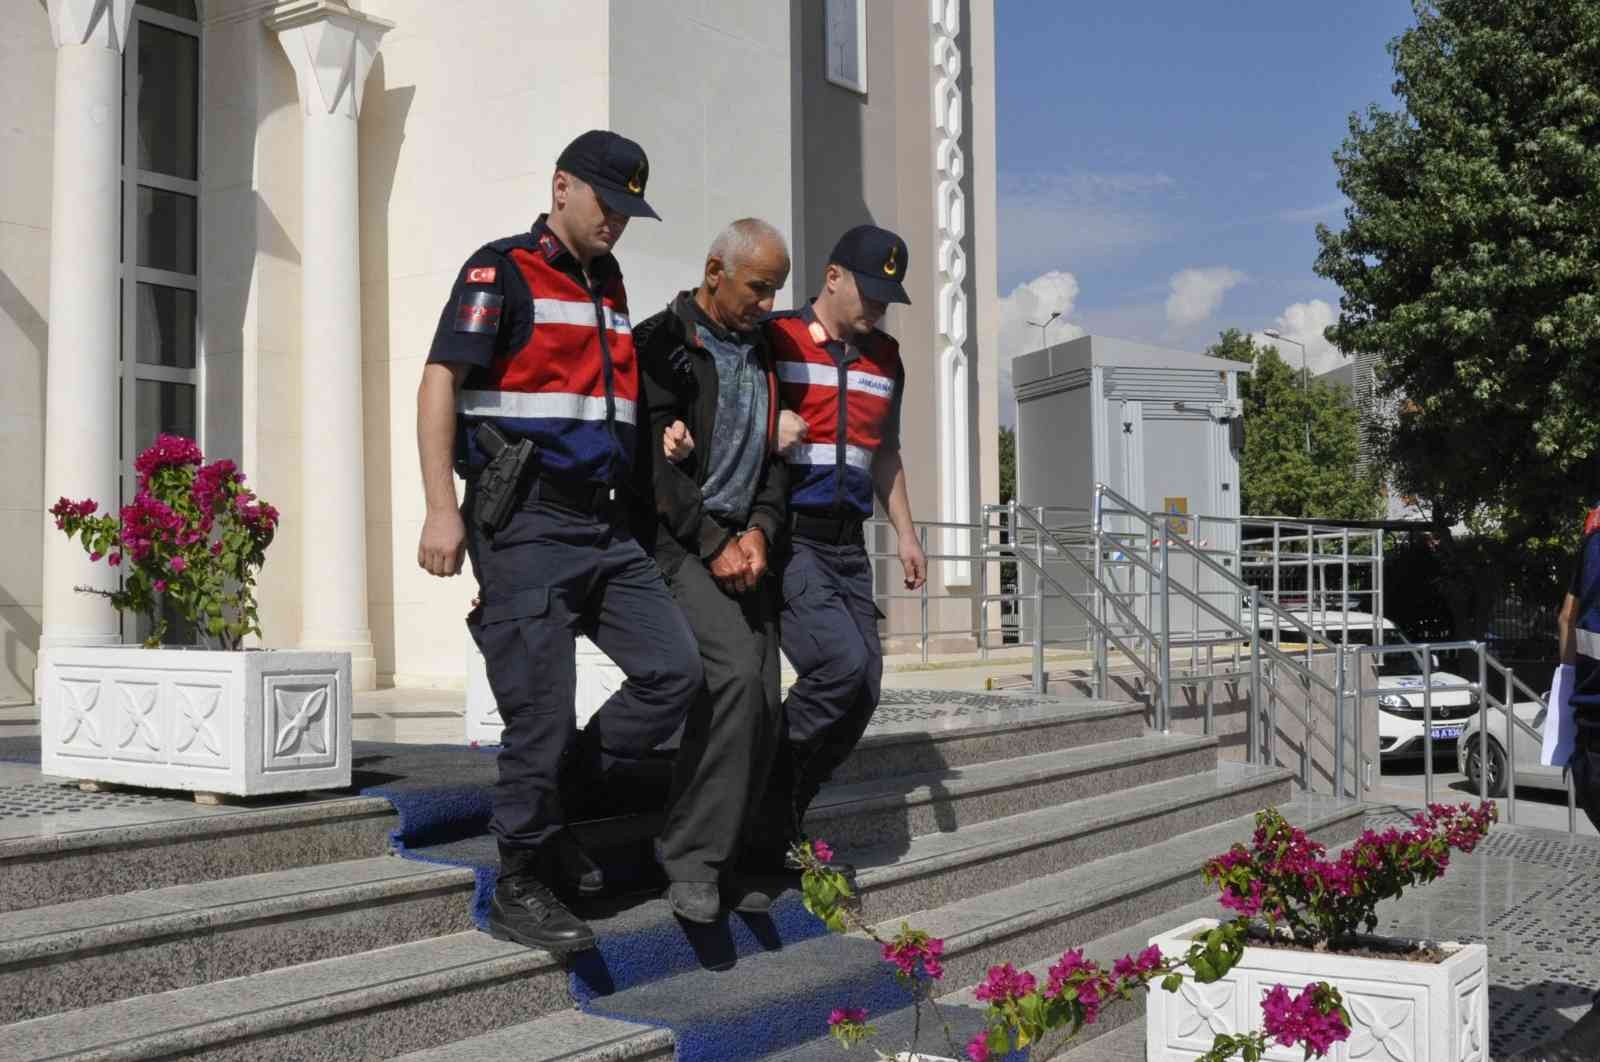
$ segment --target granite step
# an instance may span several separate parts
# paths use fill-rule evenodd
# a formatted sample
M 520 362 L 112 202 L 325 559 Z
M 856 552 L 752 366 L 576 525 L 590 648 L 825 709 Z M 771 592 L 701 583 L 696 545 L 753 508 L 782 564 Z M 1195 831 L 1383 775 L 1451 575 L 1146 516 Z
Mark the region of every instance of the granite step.
M 713 968 L 695 968 L 589 1001 L 589 1011 L 626 1021 L 670 1025 L 676 1035 L 680 1062 L 761 1057 L 824 1035 L 829 1011 L 838 1006 L 863 1006 L 874 1018 L 904 1010 L 911 1002 L 872 942 L 861 936 L 833 936 L 800 941 L 775 949 L 740 955 Z M 1204 860 L 1249 834 L 1254 825 L 1248 816 L 1239 816 L 1209 828 L 1012 887 L 905 916 L 903 920 L 945 939 L 946 985 L 973 985 L 992 962 L 1034 960 L 1178 906 L 1174 894 L 1197 900 L 1206 890 L 1198 872 Z M 1287 818 L 1326 836 L 1359 821 L 1359 806 L 1312 799 L 1282 803 Z M 970 1006 L 955 1018 L 963 1041 L 981 1019 L 982 1007 Z M 887 937 L 898 931 L 901 917 L 877 927 Z
M 650 1062 L 675 1059 L 675 1041 L 670 1029 L 651 1027 L 569 1010 L 452 1043 L 399 1056 L 394 1062 Z
M 308 1062 L 384 1058 L 428 1048 L 539 1018 L 570 1006 L 566 975 L 560 963 L 546 952 L 497 941 L 475 930 L 171 991 L 134 997 L 5 1026 L 0 1056 L 11 1062 L 69 1058 L 88 1062 L 198 1056 L 214 1062 L 291 1058 Z
M 1199 876 L 1204 860 L 1251 835 L 1254 816 L 1244 815 L 1191 834 L 995 892 L 879 923 L 877 932 L 892 937 L 903 921 L 945 939 L 945 986 L 961 986 L 939 998 L 940 1008 L 957 1017 L 958 1044 L 964 1044 L 977 1024 L 969 1016 L 983 1011 L 972 990 L 991 965 L 1007 961 L 1031 971 L 1042 982 L 1062 951 L 1075 946 L 1107 965 L 1119 956 L 1143 949 L 1153 935 L 1193 918 L 1217 914 L 1215 895 Z M 1353 802 L 1302 796 L 1278 805 L 1286 817 L 1331 847 L 1356 836 L 1362 825 L 1362 807 Z M 910 1041 L 915 1017 L 911 1007 L 868 1014 L 878 1033 L 873 1042 L 886 1050 L 903 1049 Z M 838 1057 L 839 1046 L 824 1034 L 766 1056 L 782 1062 L 827 1062 Z M 1102 1023 L 1085 1031 L 1073 1044 L 1086 1043 L 1144 1015 L 1143 999 L 1108 1009 Z M 920 1049 L 942 1054 L 946 1047 L 939 1029 L 923 1023 Z M 835 1006 L 861 1005 L 853 999 L 839 998 Z
M 1206 773 L 1215 767 L 1217 742 L 1212 736 L 1148 735 L 898 777 L 830 786 L 816 801 L 806 819 L 807 831 L 846 848 L 890 845 L 927 834 L 949 832 L 973 824 L 1174 778 Z
M 390 850 L 389 834 L 398 822 L 391 803 L 381 798 L 331 795 L 289 798 L 280 803 L 203 807 L 186 798 L 133 796 L 123 801 L 110 794 L 92 814 L 63 814 L 50 829 L 0 837 L 0 913 L 146 890 L 383 855 Z M 27 787 L 44 793 L 55 789 L 76 790 L 55 783 Z
M 1200 875 L 1205 862 L 1238 842 L 1247 842 L 1254 830 L 1253 812 L 1141 848 L 1088 863 L 1062 872 L 1030 878 L 1009 886 L 882 922 L 877 931 L 892 936 L 902 920 L 945 940 L 945 965 L 951 984 L 975 984 L 996 961 L 1031 963 L 1204 898 L 1213 892 Z M 1357 801 L 1302 793 L 1278 806 L 1286 818 L 1331 848 L 1357 836 L 1362 826 L 1364 806 Z
M 922 772 L 853 782 L 831 782 L 819 795 L 805 821 L 808 832 L 843 848 L 901 848 L 916 836 L 948 832 L 977 823 L 1175 778 L 1204 774 L 1216 767 L 1216 738 L 1202 736 L 1145 734 L 1138 736 Z M 648 842 L 659 833 L 664 818 L 660 812 L 589 820 L 575 825 L 580 841 L 621 877 L 629 877 L 649 860 Z
M 1135 703 L 1068 699 L 1023 693 L 977 694 L 930 692 L 913 702 L 893 701 L 880 705 L 871 727 L 848 760 L 834 773 L 834 782 L 845 783 L 949 769 L 978 763 L 1141 736 L 1145 730 L 1143 706 Z M 910 691 L 898 691 L 901 697 L 911 697 Z
M 1173 837 L 1294 799 L 1293 773 L 1287 769 L 1225 762 L 1208 772 L 1175 778 L 966 826 L 954 832 L 930 834 L 910 840 L 909 844 L 858 848 L 841 846 L 842 855 L 857 868 L 856 882 L 866 917 L 884 918 L 941 904 L 1027 878 L 1056 873 L 1119 853 L 1139 850 Z
M 473 929 L 469 910 L 474 880 L 472 871 L 382 856 L 138 892 L 0 914 L 0 1025 L 119 999 L 204 984 L 273 969 Z

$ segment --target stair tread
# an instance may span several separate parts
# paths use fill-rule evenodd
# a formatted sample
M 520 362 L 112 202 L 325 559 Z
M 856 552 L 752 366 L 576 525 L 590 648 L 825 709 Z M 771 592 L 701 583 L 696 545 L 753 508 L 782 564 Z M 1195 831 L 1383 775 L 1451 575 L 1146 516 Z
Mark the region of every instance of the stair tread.
M 182 933 L 199 932 L 222 924 L 376 901 L 405 894 L 451 887 L 471 887 L 474 874 L 466 868 L 445 867 L 385 855 L 68 902 L 51 906 L 0 913 L 0 965 Z
M 1145 707 L 1132 701 L 1072 699 L 1035 694 L 1031 691 L 1001 691 L 982 693 L 982 706 L 968 709 L 964 703 L 975 695 L 959 691 L 935 691 L 926 702 L 881 704 L 859 746 L 866 748 L 908 740 L 924 740 L 956 735 L 974 735 L 992 731 L 1024 729 L 1039 726 L 1144 713 Z M 935 714 L 934 706 L 957 705 L 956 714 Z
M 1104 829 L 1245 789 L 1261 787 L 1294 778 L 1292 770 L 1224 761 L 1214 771 L 1168 779 L 1112 793 L 967 825 L 957 830 L 919 836 L 902 845 L 873 848 L 848 848 L 849 861 L 857 868 L 857 883 L 865 890 L 891 881 L 930 872 L 947 863 L 973 860 L 1055 838 Z
M 674 1038 L 670 1029 L 643 1025 L 569 1009 L 456 1042 L 398 1056 L 393 1062 L 615 1062 L 636 1058 L 671 1057 Z
M 1253 816 L 1241 816 L 1134 851 L 1103 858 L 1056 874 L 1030 879 L 1010 886 L 895 919 L 877 927 L 892 934 L 903 920 L 946 940 L 947 951 L 974 945 L 984 940 L 1008 936 L 1042 917 L 1056 917 L 1129 895 L 1171 878 L 1190 875 L 1207 859 L 1227 850 L 1235 841 L 1247 840 L 1254 828 Z M 1354 800 L 1302 794 L 1278 807 L 1289 820 L 1308 830 L 1362 814 L 1363 805 Z
M 480 932 L 470 931 L 166 992 L 132 998 L 16 1023 L 6 1028 L 7 1058 L 30 1059 L 53 1058 L 165 1038 L 188 1050 L 222 1036 L 232 1037 L 293 1022 L 313 1021 L 489 979 L 561 971 L 559 962 L 546 952 L 496 940 Z
M 812 806 L 812 814 L 820 819 L 870 806 L 925 802 L 952 795 L 990 791 L 1029 781 L 1087 772 L 1172 756 L 1217 745 L 1216 737 L 1150 734 L 1143 736 L 921 773 L 826 787 Z

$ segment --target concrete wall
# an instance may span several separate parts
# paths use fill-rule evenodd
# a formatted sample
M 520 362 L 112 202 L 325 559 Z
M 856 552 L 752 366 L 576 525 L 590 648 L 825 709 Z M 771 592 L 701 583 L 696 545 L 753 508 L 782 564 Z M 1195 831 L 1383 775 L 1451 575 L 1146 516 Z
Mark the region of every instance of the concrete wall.
M 2 0 L 0 15 L 6 30 L 0 36 L 0 98 L 4 98 L 5 118 L 0 124 L 0 266 L 0 357 L 5 383 L 0 389 L 0 706 L 31 702 L 36 653 L 42 621 L 42 545 L 47 519 L 42 506 L 44 393 L 47 351 L 55 51 L 45 10 L 37 0 Z
M 705 252 L 717 231 L 736 218 L 755 215 L 772 223 L 794 243 L 792 85 L 789 76 L 791 15 L 788 3 L 740 0 L 610 0 L 610 128 L 640 141 L 652 161 L 648 197 L 663 219 L 632 222 L 619 248 L 635 322 L 661 309 L 675 293 L 700 282 Z M 780 309 L 793 305 L 793 281 L 777 297 Z
M 427 575 L 414 562 L 424 509 L 415 446 L 415 392 L 434 329 L 459 267 L 480 244 L 524 230 L 547 207 L 554 159 L 573 136 L 609 123 L 609 13 L 605 4 L 475 3 L 470 32 L 464 32 L 456 5 L 416 0 L 366 0 L 362 10 L 397 23 L 384 40 L 367 85 L 361 124 L 361 254 L 370 618 L 381 680 L 405 685 L 460 684 L 464 678 L 465 615 L 475 587 L 469 574 L 448 581 Z M 629 268 L 630 231 L 620 246 L 625 268 Z

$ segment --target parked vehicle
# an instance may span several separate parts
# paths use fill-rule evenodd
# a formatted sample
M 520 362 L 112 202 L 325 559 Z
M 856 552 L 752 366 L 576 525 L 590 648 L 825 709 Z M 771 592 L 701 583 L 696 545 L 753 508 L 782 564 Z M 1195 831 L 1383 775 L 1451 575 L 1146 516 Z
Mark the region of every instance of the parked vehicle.
M 1421 650 L 1408 653 L 1399 652 L 1382 655 L 1377 662 L 1378 744 L 1381 759 L 1390 761 L 1423 757 L 1426 714 L 1424 667 Z M 1452 756 L 1466 721 L 1477 716 L 1478 702 L 1466 678 L 1442 669 L 1436 654 L 1431 654 L 1431 715 L 1434 755 Z M 1369 646 L 1375 644 L 1411 644 L 1390 620 L 1377 620 L 1369 612 L 1293 611 L 1291 617 L 1333 644 Z M 1286 649 L 1304 646 L 1303 633 L 1289 627 L 1278 632 L 1280 646 Z M 1260 637 L 1269 641 L 1274 633 L 1264 625 Z
M 1488 776 L 1490 796 L 1501 797 L 1507 795 L 1507 748 L 1514 749 L 1516 779 L 1519 787 L 1566 790 L 1563 768 L 1543 766 L 1539 763 L 1545 710 L 1538 702 L 1528 701 L 1514 704 L 1514 716 L 1532 728 L 1533 734 L 1517 726 L 1515 736 L 1508 740 L 1506 732 L 1507 724 L 1505 712 L 1492 706 L 1488 711 Z M 1478 791 L 1480 766 L 1479 716 L 1474 715 L 1463 728 L 1456 750 L 1458 768 L 1467 778 L 1474 791 Z

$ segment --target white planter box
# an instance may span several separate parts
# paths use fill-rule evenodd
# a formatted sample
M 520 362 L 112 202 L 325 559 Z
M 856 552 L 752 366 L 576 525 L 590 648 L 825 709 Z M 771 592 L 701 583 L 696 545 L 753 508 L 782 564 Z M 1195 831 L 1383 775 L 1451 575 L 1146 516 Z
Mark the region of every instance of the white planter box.
M 1337 1062 L 1489 1062 L 1487 952 L 1482 944 L 1441 944 L 1447 959 L 1436 964 L 1334 955 L 1286 949 L 1247 947 L 1242 961 L 1222 980 L 1205 986 L 1186 979 L 1178 993 L 1151 990 L 1147 1012 L 1147 1058 L 1152 1062 L 1188 1062 L 1210 1049 L 1215 1035 L 1262 1029 L 1261 999 L 1277 983 L 1296 993 L 1312 982 L 1326 981 L 1341 991 L 1352 1022 L 1351 1036 L 1325 1056 Z M 1169 957 L 1186 954 L 1193 934 L 1215 927 L 1215 920 L 1201 918 L 1151 940 Z M 1264 1057 L 1278 1062 L 1302 1062 L 1303 1050 L 1271 1045 Z
M 587 638 L 579 637 L 576 641 L 576 725 L 581 728 L 625 681 L 625 673 Z M 469 632 L 466 637 L 467 674 L 465 720 L 465 738 L 468 743 L 493 744 L 500 742 L 502 725 L 493 693 L 488 682 L 483 658 Z
M 125 647 L 64 647 L 44 650 L 40 657 L 42 768 L 46 775 L 149 787 L 246 796 L 349 786 L 351 779 L 351 661 L 349 653 L 291 650 L 233 652 Z

